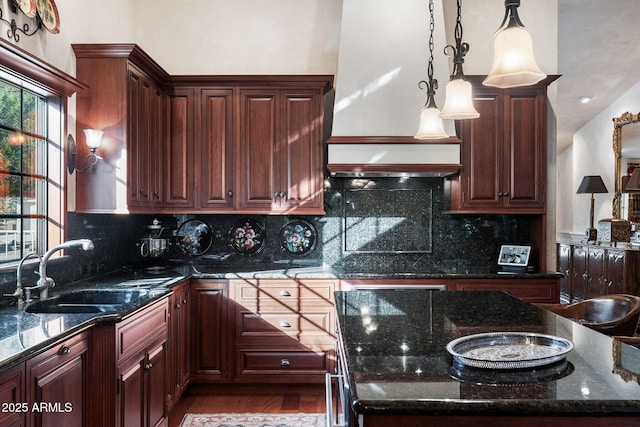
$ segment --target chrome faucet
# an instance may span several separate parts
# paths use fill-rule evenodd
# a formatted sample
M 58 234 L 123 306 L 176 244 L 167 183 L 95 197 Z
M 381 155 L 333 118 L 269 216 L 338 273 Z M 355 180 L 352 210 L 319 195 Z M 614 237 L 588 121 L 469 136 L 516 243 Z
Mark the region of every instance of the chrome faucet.
M 21 306 L 25 301 L 23 298 L 22 275 L 21 270 L 22 272 L 22 267 L 25 261 L 29 258 L 33 257 L 37 257 L 40 263 L 42 260 L 41 256 L 35 252 L 31 252 L 23 256 L 18 265 L 16 273 L 16 289 L 13 294 L 5 295 L 11 297 L 16 297 L 18 306 Z
M 47 251 L 41 259 L 39 266 L 39 278 L 35 287 L 24 288 L 29 297 L 32 290 L 40 290 L 40 300 L 48 299 L 48 289 L 54 287 L 55 283 L 53 279 L 48 277 L 46 273 L 47 265 L 49 259 L 54 252 L 65 249 L 75 247 L 80 247 L 86 251 L 94 250 L 94 245 L 92 241 L 88 239 L 80 239 L 76 240 L 71 240 L 60 244 Z

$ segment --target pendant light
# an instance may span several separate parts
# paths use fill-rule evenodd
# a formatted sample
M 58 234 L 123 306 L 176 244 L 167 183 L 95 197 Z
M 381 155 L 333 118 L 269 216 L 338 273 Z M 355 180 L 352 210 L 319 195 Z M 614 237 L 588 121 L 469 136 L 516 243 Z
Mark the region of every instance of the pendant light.
M 427 99 L 425 104 L 421 111 L 419 128 L 415 136 L 416 139 L 433 139 L 448 138 L 448 135 L 444 129 L 442 120 L 440 117 L 440 111 L 437 107 L 434 98 L 438 85 L 437 80 L 433 78 L 433 56 L 434 42 L 433 38 L 434 32 L 434 13 L 433 15 L 434 5 L 433 0 L 429 0 L 430 26 L 429 48 L 430 54 L 427 73 L 428 77 L 428 81 L 420 81 L 418 85 L 421 89 L 425 86 L 427 93 Z
M 453 54 L 453 70 L 446 88 L 446 94 L 445 104 L 441 113 L 440 117 L 444 119 L 452 119 L 456 120 L 477 118 L 480 114 L 474 109 L 472 98 L 472 88 L 470 83 L 464 80 L 464 75 L 462 65 L 464 61 L 464 57 L 469 49 L 469 43 L 462 43 L 462 38 L 463 32 L 461 22 L 461 0 L 457 0 L 457 16 L 454 35 L 456 46 L 448 45 L 443 48 L 446 56 L 449 48 Z
M 484 85 L 502 88 L 506 88 L 533 85 L 546 77 L 536 63 L 533 53 L 533 47 L 531 35 L 525 29 L 519 18 L 517 9 L 520 5 L 520 0 L 505 0 L 505 16 L 495 36 L 493 65 L 490 73 L 483 82 Z

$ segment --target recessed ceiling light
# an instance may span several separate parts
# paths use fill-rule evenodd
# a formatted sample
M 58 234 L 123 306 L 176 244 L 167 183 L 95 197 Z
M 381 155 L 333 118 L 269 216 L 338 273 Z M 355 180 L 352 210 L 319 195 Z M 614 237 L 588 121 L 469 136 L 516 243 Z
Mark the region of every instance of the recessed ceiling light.
M 583 96 L 579 98 L 580 103 L 584 104 L 588 103 L 591 99 L 592 98 L 587 96 Z

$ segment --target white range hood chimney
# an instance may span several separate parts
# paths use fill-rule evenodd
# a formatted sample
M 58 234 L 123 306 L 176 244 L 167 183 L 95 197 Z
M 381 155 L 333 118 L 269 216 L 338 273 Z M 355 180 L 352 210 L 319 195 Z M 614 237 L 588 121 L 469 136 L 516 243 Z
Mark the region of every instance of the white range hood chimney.
M 399 2 L 384 0 L 344 0 L 332 130 L 328 143 L 328 169 L 333 175 L 348 176 L 387 175 L 406 175 L 441 176 L 456 173 L 460 168 L 460 142 L 455 136 L 442 140 L 418 140 L 413 137 L 418 129 L 420 112 L 426 100 L 426 92 L 418 88 L 418 83 L 427 78 L 429 27 L 428 3 L 424 0 L 403 0 Z M 448 59 L 442 52 L 445 45 L 445 28 L 441 0 L 435 0 L 434 61 L 434 75 L 439 84 L 435 99 L 438 106 L 444 105 L 444 91 L 448 78 Z M 445 128 L 449 135 L 455 135 L 454 122 L 445 120 Z

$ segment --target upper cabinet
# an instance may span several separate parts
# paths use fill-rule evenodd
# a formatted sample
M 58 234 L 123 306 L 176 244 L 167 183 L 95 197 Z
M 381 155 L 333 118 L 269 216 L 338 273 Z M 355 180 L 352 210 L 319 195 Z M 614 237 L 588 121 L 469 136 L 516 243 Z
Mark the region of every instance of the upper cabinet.
M 90 87 L 77 94 L 76 118 L 77 122 L 78 158 L 83 158 L 88 150 L 84 141 L 83 129 L 90 128 L 104 131 L 102 145 L 96 152 L 102 159 L 84 172 L 76 171 L 76 212 L 113 212 L 146 211 L 162 201 L 160 158 L 161 141 L 162 83 L 170 76 L 134 44 L 90 45 L 72 45 L 76 58 L 76 77 Z
M 77 105 L 78 129 L 93 128 L 104 130 L 103 146 L 97 150 L 102 160 L 94 167 L 76 176 L 76 212 L 192 213 L 324 214 L 323 191 L 324 144 L 323 137 L 324 98 L 333 85 L 333 77 L 324 75 L 214 76 L 169 76 L 135 45 L 73 45 L 77 60 L 77 76 L 91 88 L 78 95 Z
M 455 213 L 503 213 L 544 214 L 546 209 L 545 201 L 546 191 L 547 107 L 546 87 L 558 77 L 553 75 L 534 86 L 509 89 L 501 89 L 481 86 L 482 76 L 467 76 L 473 85 L 474 105 L 480 114 L 479 118 L 458 122 L 459 132 L 462 142 L 461 157 L 462 169 L 460 175 L 451 180 L 451 211 Z

